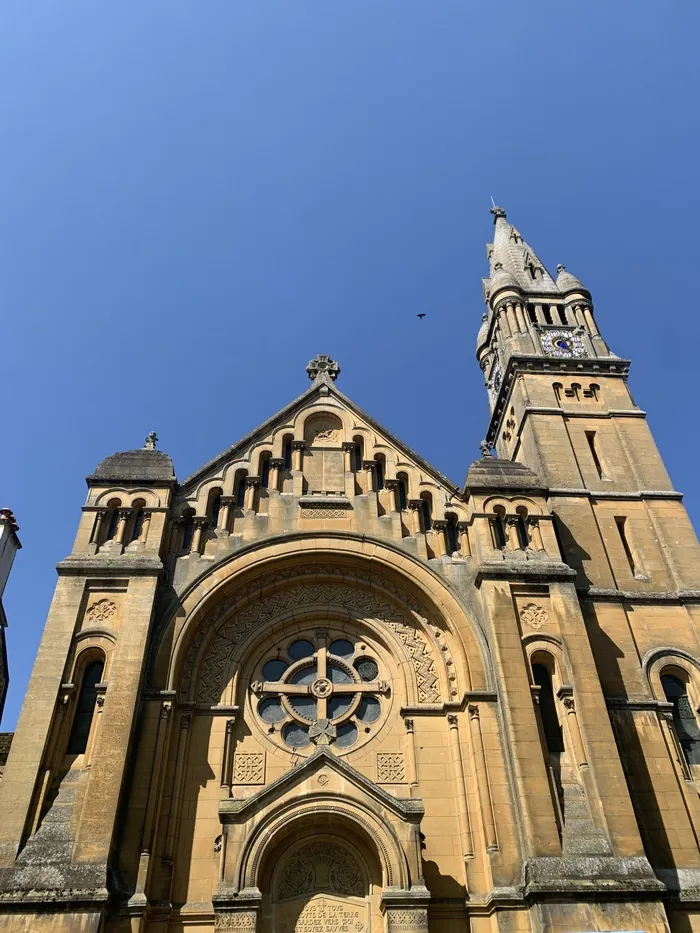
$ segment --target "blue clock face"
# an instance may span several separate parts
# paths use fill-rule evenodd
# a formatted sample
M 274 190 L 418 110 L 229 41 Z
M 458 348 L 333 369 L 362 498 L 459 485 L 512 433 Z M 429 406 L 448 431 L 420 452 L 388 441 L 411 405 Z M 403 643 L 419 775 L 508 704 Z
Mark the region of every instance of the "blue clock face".
M 555 341 L 555 345 L 559 348 L 563 350 L 571 350 L 572 348 L 571 342 L 565 338 L 560 338 Z

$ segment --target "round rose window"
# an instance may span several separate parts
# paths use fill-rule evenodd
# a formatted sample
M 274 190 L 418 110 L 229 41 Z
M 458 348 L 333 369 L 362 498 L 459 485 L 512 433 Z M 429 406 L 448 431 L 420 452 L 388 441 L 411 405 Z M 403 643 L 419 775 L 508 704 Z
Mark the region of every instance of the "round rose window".
M 317 632 L 314 636 L 296 638 L 262 661 L 259 679 L 250 684 L 254 695 L 253 705 L 268 734 L 290 749 L 303 749 L 315 745 L 334 745 L 338 750 L 351 748 L 374 731 L 383 714 L 383 705 L 389 692 L 388 683 L 379 679 L 380 671 L 378 660 L 364 643 Z

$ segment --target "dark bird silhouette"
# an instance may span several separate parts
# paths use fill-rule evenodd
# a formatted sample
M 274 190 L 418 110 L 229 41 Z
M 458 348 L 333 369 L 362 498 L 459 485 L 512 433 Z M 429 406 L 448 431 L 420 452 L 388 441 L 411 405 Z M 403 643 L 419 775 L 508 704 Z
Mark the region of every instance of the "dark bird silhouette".
M 423 319 L 426 316 L 425 313 L 420 313 L 416 315 L 419 319 Z

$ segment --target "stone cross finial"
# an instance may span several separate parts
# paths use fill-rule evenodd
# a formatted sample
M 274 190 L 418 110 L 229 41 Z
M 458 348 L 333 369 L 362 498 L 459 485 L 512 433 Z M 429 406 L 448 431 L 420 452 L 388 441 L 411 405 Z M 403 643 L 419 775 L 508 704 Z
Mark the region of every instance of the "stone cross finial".
M 556 268 L 557 269 L 557 273 L 559 274 L 564 271 L 565 271 L 565 266 L 562 264 L 558 264 Z
M 490 213 L 494 216 L 494 224 L 498 218 L 501 217 L 505 219 L 507 215 L 504 209 L 500 207 L 494 205 L 493 209 L 490 209 Z
M 306 371 L 312 381 L 335 381 L 341 370 L 336 360 L 332 360 L 329 355 L 319 355 L 311 360 L 307 366 Z
M 144 449 L 151 450 L 155 450 L 158 439 L 156 432 L 152 431 L 147 436 L 144 446 Z

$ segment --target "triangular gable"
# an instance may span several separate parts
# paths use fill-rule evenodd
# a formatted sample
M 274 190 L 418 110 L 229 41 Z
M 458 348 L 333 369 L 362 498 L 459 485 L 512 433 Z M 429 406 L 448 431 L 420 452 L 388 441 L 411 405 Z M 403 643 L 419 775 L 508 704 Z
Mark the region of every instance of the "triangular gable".
M 461 492 L 458 486 L 446 477 L 414 451 L 395 436 L 346 396 L 329 380 L 322 380 L 314 383 L 303 393 L 250 433 L 199 469 L 182 482 L 181 489 L 194 484 L 205 478 L 208 472 L 236 456 L 269 432 L 279 423 L 288 420 L 289 416 L 316 397 L 322 395 L 322 387 L 324 396 L 333 396 L 349 409 L 356 417 L 365 421 L 367 425 L 380 434 L 403 454 L 453 494 L 460 496 Z
M 381 788 L 327 748 L 322 745 L 308 758 L 248 798 L 226 798 L 220 801 L 219 810 L 220 817 L 225 821 L 226 817 L 239 821 L 263 808 L 271 801 L 299 785 L 322 768 L 326 770 L 334 771 L 343 778 L 349 781 L 383 807 L 390 810 L 403 820 L 411 822 L 419 821 L 424 814 L 424 808 L 421 798 L 397 798 Z

